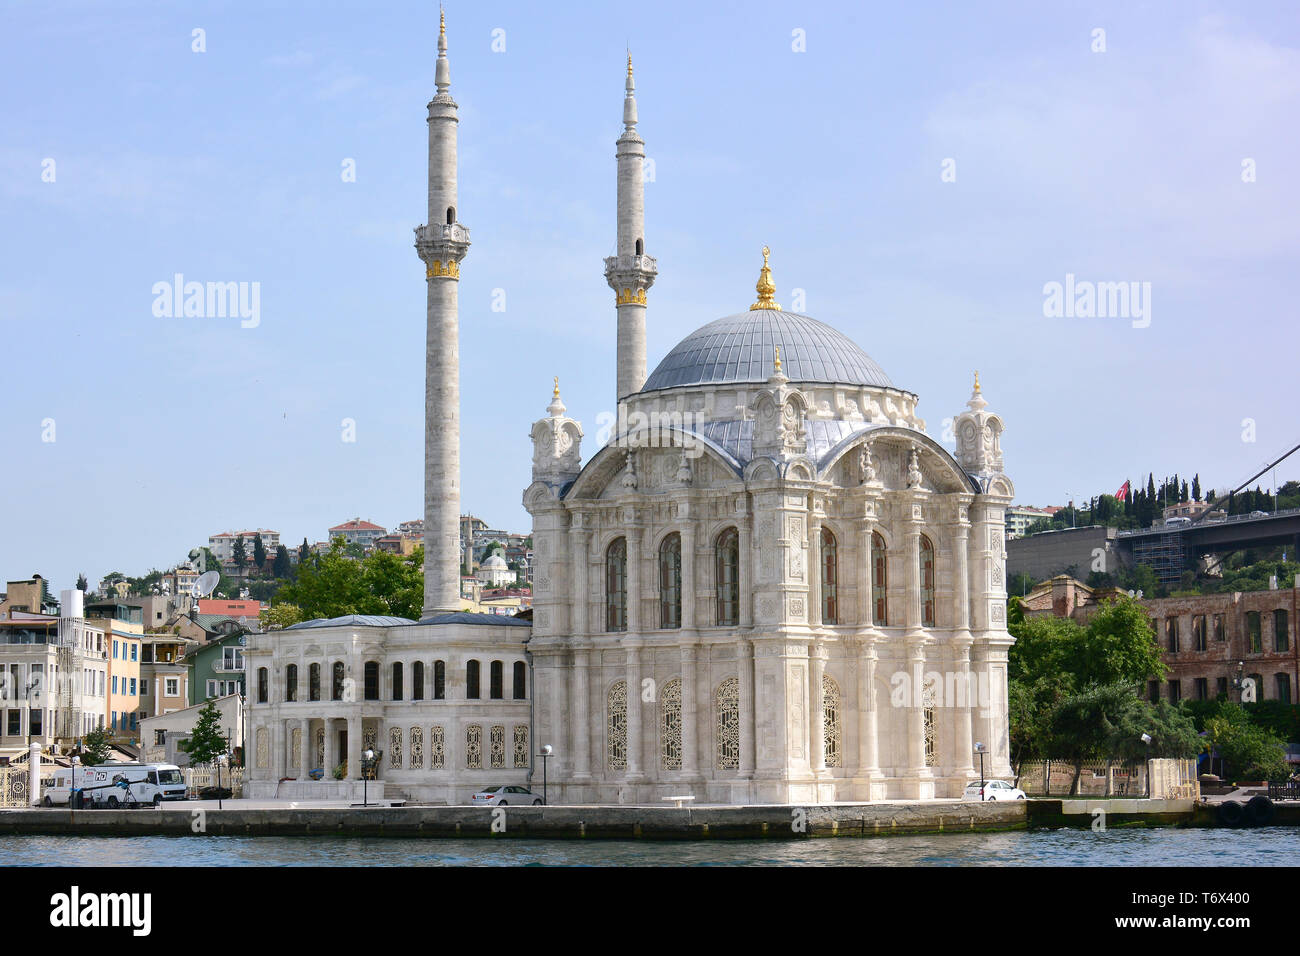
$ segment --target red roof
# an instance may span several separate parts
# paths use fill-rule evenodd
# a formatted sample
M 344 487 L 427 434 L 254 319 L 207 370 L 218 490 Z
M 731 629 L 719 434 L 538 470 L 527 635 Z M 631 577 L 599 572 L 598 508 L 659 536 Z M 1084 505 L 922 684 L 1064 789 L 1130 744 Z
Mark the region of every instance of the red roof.
M 342 531 L 387 531 L 382 527 L 367 521 L 356 519 L 344 523 L 330 528 L 329 532 Z
M 215 614 L 236 617 L 256 617 L 260 615 L 262 606 L 260 601 L 254 600 L 236 600 L 200 599 L 198 603 L 198 614 Z

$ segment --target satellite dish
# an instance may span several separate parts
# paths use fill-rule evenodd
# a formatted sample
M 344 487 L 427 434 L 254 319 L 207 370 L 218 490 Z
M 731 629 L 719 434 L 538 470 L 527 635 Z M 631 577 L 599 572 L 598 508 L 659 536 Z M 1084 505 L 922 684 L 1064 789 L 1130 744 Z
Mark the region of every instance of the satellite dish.
M 208 571 L 199 576 L 195 584 L 195 593 L 197 597 L 205 597 L 211 594 L 217 585 L 220 579 L 220 572 L 215 571 Z

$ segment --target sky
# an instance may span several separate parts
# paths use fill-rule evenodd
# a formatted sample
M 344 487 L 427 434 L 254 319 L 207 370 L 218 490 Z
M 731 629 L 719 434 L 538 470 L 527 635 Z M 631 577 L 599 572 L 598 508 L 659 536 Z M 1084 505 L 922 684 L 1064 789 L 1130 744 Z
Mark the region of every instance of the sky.
M 530 478 L 530 423 L 545 414 L 554 375 L 594 454 L 597 415 L 614 411 L 615 310 L 601 260 L 615 251 L 615 139 L 620 135 L 626 50 L 635 60 L 640 127 L 655 174 L 646 185 L 646 251 L 659 261 L 647 315 L 649 370 L 689 331 L 751 304 L 764 244 L 769 246 L 778 299 L 844 331 L 919 401 L 929 432 L 954 448 L 943 422 L 963 410 L 977 368 L 987 401 L 1005 419 L 1004 458 L 1020 503 L 1042 506 L 1116 490 L 1125 479 L 1199 472 L 1203 488 L 1233 486 L 1300 440 L 1294 397 L 1300 234 L 1300 9 L 1290 2 L 946 3 L 786 3 L 447 3 L 452 92 L 460 107 L 459 215 L 474 241 L 460 271 L 463 511 L 512 531 L 531 527 L 520 497 Z M 124 2 L 5 4 L 0 11 L 0 581 L 44 574 L 56 589 L 108 573 L 170 568 L 217 531 L 269 527 L 293 544 L 357 515 L 388 527 L 422 514 L 425 282 L 411 233 L 426 213 L 427 103 L 432 95 L 438 15 L 435 3 Z M 184 280 L 257 284 L 256 317 L 159 315 L 157 285 Z M 1048 288 L 1069 283 L 1134 283 L 1139 294 L 1122 315 L 1053 314 Z M 1294 458 L 1276 480 L 1300 477 Z

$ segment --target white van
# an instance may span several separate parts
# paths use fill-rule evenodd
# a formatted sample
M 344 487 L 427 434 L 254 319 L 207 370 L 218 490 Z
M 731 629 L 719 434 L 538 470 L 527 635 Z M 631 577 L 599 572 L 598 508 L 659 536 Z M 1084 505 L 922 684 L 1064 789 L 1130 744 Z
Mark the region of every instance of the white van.
M 94 766 L 78 766 L 75 770 L 75 788 L 82 790 L 85 801 L 97 807 L 115 808 L 132 804 L 158 806 L 165 801 L 186 800 L 186 787 L 180 768 L 169 764 L 106 763 Z M 53 784 L 46 792 L 42 801 L 45 806 L 66 805 L 69 801 L 73 779 L 72 768 L 60 768 L 54 773 Z

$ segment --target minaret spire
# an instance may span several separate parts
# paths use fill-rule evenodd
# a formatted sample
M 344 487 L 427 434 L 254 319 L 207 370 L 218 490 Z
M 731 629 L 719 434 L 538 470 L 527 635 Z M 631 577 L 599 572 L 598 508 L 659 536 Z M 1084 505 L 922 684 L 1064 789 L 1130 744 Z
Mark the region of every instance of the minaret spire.
M 459 266 L 470 245 L 469 232 L 457 219 L 458 107 L 451 95 L 444 14 L 440 18 L 435 83 L 438 91 L 428 105 L 429 150 L 428 155 L 428 224 L 416 227 L 416 250 L 426 266 L 427 306 L 426 351 L 426 407 L 424 536 L 425 544 L 424 617 L 460 610 L 460 534 L 458 307 Z
M 616 256 L 605 258 L 605 278 L 616 294 L 617 324 L 617 386 L 616 401 L 620 402 L 641 389 L 646 379 L 646 333 L 645 328 L 646 292 L 657 276 L 656 260 L 645 253 L 644 214 L 644 180 L 645 146 L 636 129 L 638 121 L 632 60 L 629 50 L 623 113 L 624 130 L 616 143 L 617 177 L 617 235 Z

